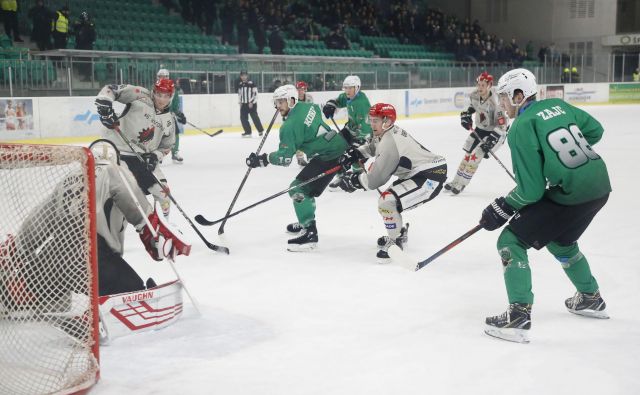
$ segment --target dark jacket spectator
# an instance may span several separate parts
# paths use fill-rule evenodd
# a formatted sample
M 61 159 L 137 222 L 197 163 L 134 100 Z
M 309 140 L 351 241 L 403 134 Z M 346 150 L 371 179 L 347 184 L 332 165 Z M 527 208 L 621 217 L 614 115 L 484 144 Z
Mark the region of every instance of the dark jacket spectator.
M 76 38 L 75 49 L 86 50 L 92 50 L 96 39 L 96 33 L 95 24 L 91 21 L 87 12 L 82 12 L 80 20 L 75 22 L 72 30 L 75 37 Z
M 273 26 L 269 38 L 269 45 L 271 49 L 271 54 L 283 54 L 285 43 L 278 26 Z
M 45 6 L 43 0 L 38 0 L 35 6 L 28 11 L 28 16 L 32 21 L 33 28 L 31 35 L 31 40 L 35 42 L 40 51 L 47 50 L 52 48 L 51 37 L 51 23 L 53 16 L 53 12 Z
M 340 29 L 333 29 L 325 39 L 325 43 L 328 49 L 350 49 L 350 44 L 349 42 Z

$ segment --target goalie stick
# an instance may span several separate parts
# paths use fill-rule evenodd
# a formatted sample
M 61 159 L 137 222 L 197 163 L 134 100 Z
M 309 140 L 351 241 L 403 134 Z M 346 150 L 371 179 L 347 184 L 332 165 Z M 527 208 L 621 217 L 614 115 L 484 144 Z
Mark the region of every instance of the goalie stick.
M 482 229 L 482 226 L 478 224 L 470 230 L 428 258 L 422 261 L 418 261 L 402 251 L 400 248 L 395 245 L 391 246 L 388 252 L 391 258 L 401 266 L 409 270 L 416 271 L 420 269 L 450 250 L 475 233 Z
M 157 231 L 154 228 L 150 222 L 140 203 L 134 193 L 128 181 L 122 172 L 121 168 L 117 165 L 117 172 L 130 196 L 133 200 L 136 207 L 142 216 L 147 227 L 154 238 L 158 237 Z M 176 268 L 174 258 L 173 256 L 168 256 L 167 259 L 176 277 L 181 284 L 183 289 L 192 303 L 198 317 L 202 315 L 195 299 L 191 294 Z
M 231 212 L 247 179 L 252 169 L 253 168 L 249 167 L 246 172 L 230 205 L 228 209 L 224 219 L 218 230 L 218 234 L 220 235 L 224 233 L 224 227 L 226 223 L 226 219 L 230 217 L 229 215 Z M 272 119 L 256 151 L 256 155 L 258 155 L 266 141 L 267 137 L 271 130 L 278 114 L 280 112 L 276 109 Z M 196 219 L 203 216 L 196 216 Z
M 207 240 L 197 228 L 183 210 L 170 192 L 168 187 L 158 179 L 156 175 L 151 171 L 148 171 L 158 185 L 160 185 L 162 189 L 187 221 L 192 228 L 197 234 L 209 249 L 222 253 L 229 254 L 229 250 L 227 247 L 215 245 Z M 125 137 L 120 129 L 118 124 L 114 124 L 114 129 L 131 150 L 134 155 L 144 164 L 146 164 L 145 160 L 142 157 L 134 148 L 130 140 L 126 137 Z
M 204 216 L 200 215 L 196 215 L 195 219 L 200 225 L 209 226 L 225 221 L 229 218 L 237 215 L 258 205 L 273 199 L 286 193 L 296 188 L 299 188 L 309 184 L 321 178 L 335 173 L 341 169 L 341 165 L 338 165 L 321 173 L 294 186 L 288 188 L 250 205 L 231 214 L 227 213 L 224 217 L 214 221 L 207 220 Z

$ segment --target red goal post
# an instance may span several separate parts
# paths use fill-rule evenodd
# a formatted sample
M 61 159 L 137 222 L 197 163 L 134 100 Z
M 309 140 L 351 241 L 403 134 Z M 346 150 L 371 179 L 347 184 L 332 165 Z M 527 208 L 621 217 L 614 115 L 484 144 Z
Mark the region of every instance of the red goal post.
M 23 394 L 56 393 L 61 394 L 84 393 L 99 380 L 98 287 L 94 159 L 89 150 L 81 147 L 25 144 L 0 144 L 0 393 Z

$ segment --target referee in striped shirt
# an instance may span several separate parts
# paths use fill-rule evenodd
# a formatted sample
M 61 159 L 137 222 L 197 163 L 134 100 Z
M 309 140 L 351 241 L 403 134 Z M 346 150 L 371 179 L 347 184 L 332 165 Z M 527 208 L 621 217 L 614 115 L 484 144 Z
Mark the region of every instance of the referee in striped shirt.
M 240 74 L 240 80 L 238 86 L 238 94 L 240 107 L 240 118 L 244 131 L 241 137 L 252 137 L 252 132 L 248 118 L 250 114 L 256 128 L 261 136 L 263 135 L 263 128 L 257 112 L 257 88 L 254 83 L 255 82 L 249 80 L 247 71 L 242 70 Z

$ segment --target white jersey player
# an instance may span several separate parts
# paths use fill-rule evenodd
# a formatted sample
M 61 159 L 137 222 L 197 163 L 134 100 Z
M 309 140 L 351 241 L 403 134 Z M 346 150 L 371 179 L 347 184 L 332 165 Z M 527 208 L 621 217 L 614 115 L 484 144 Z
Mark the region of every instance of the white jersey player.
M 472 132 L 473 126 L 471 115 L 475 114 L 475 132 L 478 137 L 471 133 L 466 140 L 463 147 L 465 154 L 452 181 L 445 185 L 445 189 L 455 194 L 460 193 L 469 183 L 483 158 L 487 158 L 490 150 L 494 152 L 505 142 L 508 127 L 507 118 L 499 106 L 497 98 L 492 89 L 493 77 L 484 71 L 477 79 L 477 89 L 470 96 L 470 105 L 468 109 L 460 114 L 462 127 Z
M 149 92 L 146 88 L 130 85 L 106 85 L 100 92 L 96 98 L 95 102 L 100 119 L 106 128 L 103 132 L 103 137 L 113 142 L 121 153 L 121 160 L 125 162 L 137 180 L 138 184 L 145 194 L 151 193 L 160 204 L 163 214 L 168 218 L 170 206 L 170 200 L 161 187 L 152 176 L 151 172 L 166 185 L 166 179 L 158 165 L 171 150 L 175 143 L 176 121 L 169 108 L 175 89 L 173 81 L 169 79 L 159 79 L 154 85 L 153 92 Z M 113 101 L 125 104 L 125 108 L 119 117 L 113 112 Z M 133 146 L 136 152 L 142 156 L 146 163 L 142 163 L 122 137 L 123 135 Z
M 404 130 L 395 124 L 396 112 L 392 105 L 378 102 L 369 109 L 369 117 L 373 135 L 371 141 L 357 148 L 351 147 L 341 159 L 343 166 L 347 168 L 352 164 L 366 158 L 374 157 L 375 161 L 368 172 L 346 173 L 339 186 L 348 193 L 358 189 L 373 190 L 385 185 L 393 175 L 399 177 L 389 188 L 380 194 L 378 207 L 388 234 L 378 239 L 379 250 L 376 256 L 380 262 L 389 261 L 388 248 L 395 244 L 401 248 L 407 241 L 407 227 L 403 226 L 402 212 L 415 208 L 435 198 L 443 187 L 447 174 L 446 158 L 429 151 Z
M 298 81 L 295 86 L 297 90 L 298 94 L 298 102 L 305 102 L 314 103 L 313 98 L 310 94 L 307 93 L 308 88 L 308 84 L 304 81 Z M 298 150 L 296 153 L 296 158 L 299 166 L 305 167 L 308 163 L 308 162 L 303 151 Z

